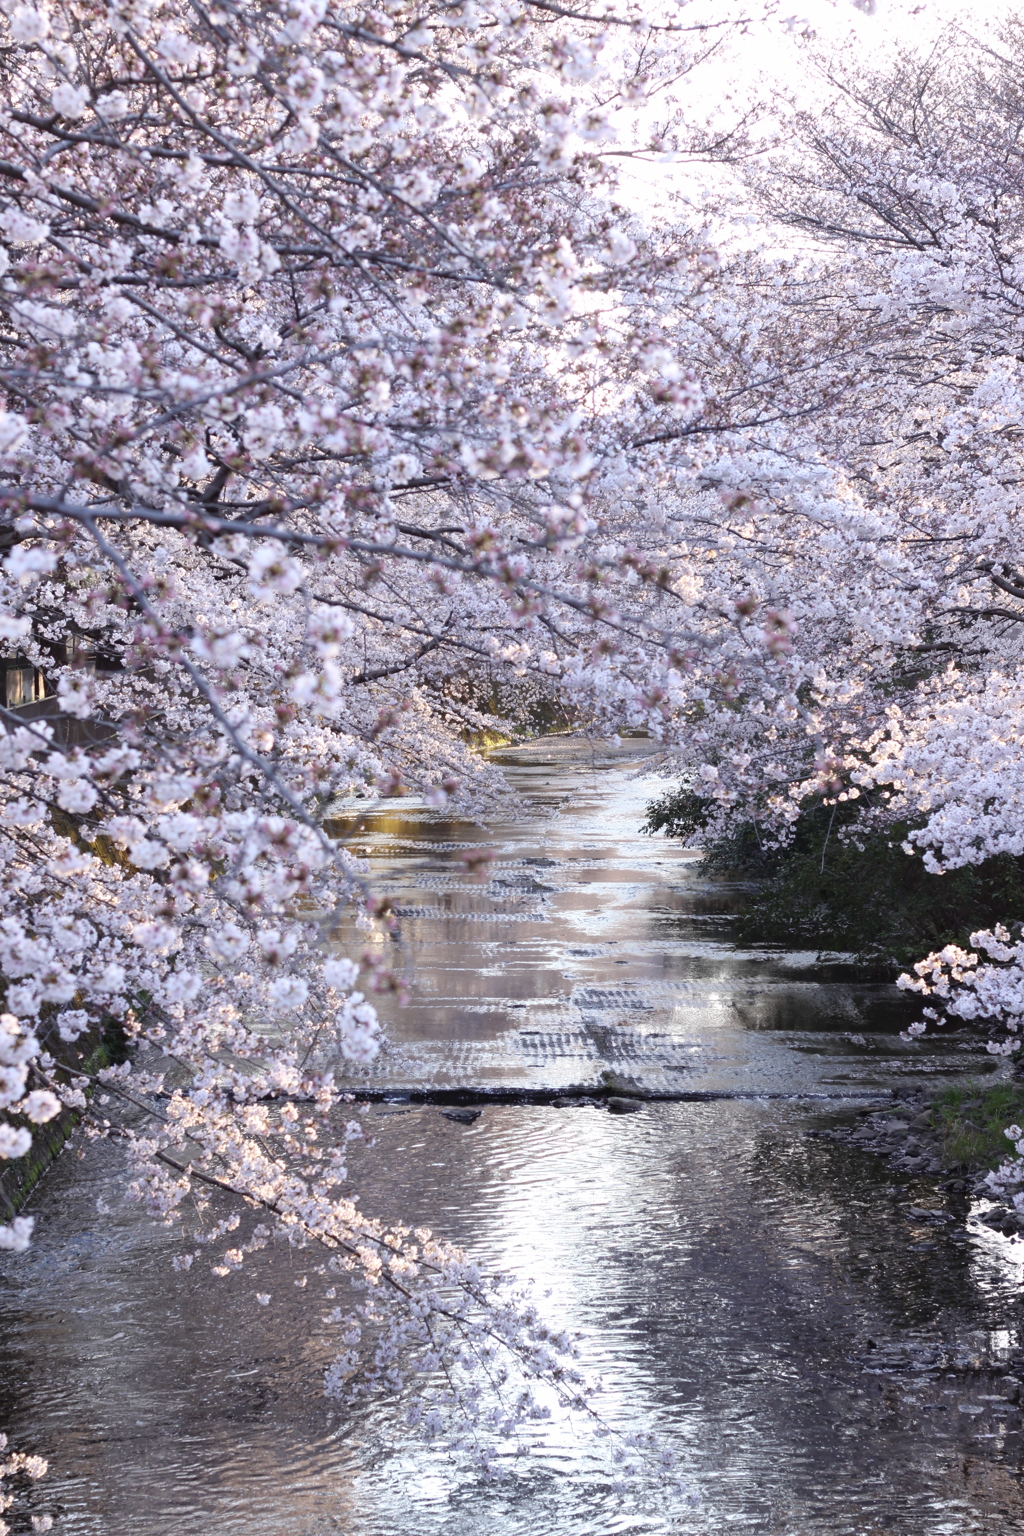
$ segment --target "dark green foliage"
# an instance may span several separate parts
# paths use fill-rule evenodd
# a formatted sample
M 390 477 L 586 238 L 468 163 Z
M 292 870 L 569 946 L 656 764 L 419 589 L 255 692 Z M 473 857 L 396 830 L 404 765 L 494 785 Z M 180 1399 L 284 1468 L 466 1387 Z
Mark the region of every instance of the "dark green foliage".
M 971 930 L 1024 918 L 1024 860 L 1005 855 L 942 875 L 929 874 L 919 854 L 906 854 L 901 847 L 911 829 L 906 823 L 895 823 L 880 831 L 863 828 L 865 800 L 832 805 L 807 804 L 797 821 L 792 841 L 784 848 L 772 847 L 753 822 L 742 823 L 730 836 L 714 841 L 707 849 L 703 867 L 707 873 L 726 873 L 752 883 L 740 903 L 738 933 L 741 942 L 774 943 L 856 955 L 859 963 L 883 977 L 949 942 L 967 943 Z M 711 804 L 687 788 L 664 797 L 650 806 L 644 831 L 661 831 L 699 847 Z
M 663 830 L 669 837 L 683 841 L 689 847 L 704 847 L 705 851 L 702 867 L 705 873 L 720 873 L 752 878 L 769 873 L 777 859 L 777 851 L 765 849 L 754 822 L 741 822 L 731 834 L 706 845 L 704 833 L 713 802 L 684 787 L 669 793 L 649 805 L 643 831 L 650 834 Z

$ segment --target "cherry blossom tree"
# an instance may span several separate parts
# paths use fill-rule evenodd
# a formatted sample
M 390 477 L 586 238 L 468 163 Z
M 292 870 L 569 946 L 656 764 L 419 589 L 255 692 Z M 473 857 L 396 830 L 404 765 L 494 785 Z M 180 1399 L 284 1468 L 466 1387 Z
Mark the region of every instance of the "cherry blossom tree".
M 78 0 L 64 5 L 1 4 L 0 336 L 0 645 L 45 680 L 45 699 L 1 712 L 0 1155 L 10 1163 L 29 1153 L 34 1129 L 69 1111 L 123 1147 L 131 1194 L 186 1236 L 178 1262 L 226 1279 L 274 1239 L 314 1248 L 359 1294 L 335 1315 L 340 1344 L 327 1389 L 399 1384 L 410 1366 L 446 1383 L 422 1411 L 430 1430 L 453 1408 L 473 1422 L 481 1362 L 499 1391 L 498 1434 L 546 1411 L 533 1389 L 580 1401 L 574 1341 L 548 1327 L 528 1298 L 431 1234 L 362 1214 L 346 1166 L 363 1133 L 351 1102 L 382 1042 L 372 994 L 402 988 L 373 947 L 346 959 L 324 953 L 324 921 L 351 902 L 369 938 L 395 928 L 360 864 L 329 831 L 338 809 L 404 793 L 474 814 L 508 796 L 499 774 L 466 745 L 471 733 L 552 708 L 587 713 L 600 725 L 655 716 L 695 658 L 720 650 L 721 637 L 683 623 L 658 537 L 631 539 L 636 468 L 654 448 L 656 480 L 704 404 L 675 313 L 716 278 L 706 230 L 668 220 L 648 230 L 617 203 L 608 154 L 676 152 L 679 115 L 649 128 L 637 106 L 693 66 L 707 35 L 628 12 L 594 16 L 545 4 L 359 4 L 274 0 L 254 5 Z M 0 1247 L 24 1250 L 33 1218 L 10 1213 Z M 732 152 L 718 129 L 691 135 L 696 153 Z M 94 1047 L 114 1034 L 121 1060 L 97 1069 Z M 613 21 L 619 28 L 609 67 L 600 62 Z
M 742 395 L 752 408 L 746 421 L 725 422 L 687 450 L 696 490 L 661 501 L 676 543 L 665 543 L 665 559 L 688 561 L 689 621 L 729 639 L 665 713 L 669 762 L 704 804 L 710 836 L 752 820 L 766 842 L 784 841 L 806 807 L 860 804 L 839 835 L 855 840 L 904 827 L 905 849 L 935 874 L 1024 851 L 1021 834 L 1022 730 L 1020 664 L 1024 593 L 1019 509 L 1022 310 L 1020 81 L 1024 32 L 1013 18 L 981 39 L 953 27 L 926 53 L 899 51 L 882 64 L 811 56 L 820 94 L 812 111 L 792 103 L 781 140 L 746 175 L 744 209 L 757 209 L 767 240 L 728 259 L 720 281 L 691 305 L 693 323 L 705 326 L 703 388 L 709 401 Z M 900 984 L 930 997 L 932 1022 L 950 1016 L 982 1027 L 994 1052 L 1014 1056 L 1021 1039 L 1019 913 L 993 911 L 991 928 L 924 960 Z M 712 669 L 728 655 L 732 695 L 716 694 Z M 775 653 L 774 672 L 748 666 L 760 640 Z

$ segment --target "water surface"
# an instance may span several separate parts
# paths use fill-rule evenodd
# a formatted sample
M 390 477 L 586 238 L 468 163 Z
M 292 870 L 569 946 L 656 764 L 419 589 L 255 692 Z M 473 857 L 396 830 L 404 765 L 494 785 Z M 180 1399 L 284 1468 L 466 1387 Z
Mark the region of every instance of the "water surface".
M 29 1254 L 0 1263 L 0 1424 L 53 1461 L 48 1485 L 66 1533 L 124 1536 L 406 1536 L 435 1530 L 477 1536 L 589 1536 L 593 1532 L 776 1533 L 780 1536 L 1024 1532 L 1019 1413 L 1004 1401 L 1003 1371 L 1021 1340 L 1021 1246 L 973 1224 L 957 1198 L 897 1177 L 866 1154 L 809 1135 L 869 1101 L 988 1063 L 900 1038 L 907 1003 L 890 988 L 853 982 L 803 956 L 738 949 L 730 939 L 729 892 L 702 880 L 690 853 L 637 832 L 654 785 L 633 777 L 643 747 L 615 756 L 551 738 L 506 756 L 510 775 L 534 810 L 513 823 L 484 827 L 447 822 L 427 812 L 377 814 L 349 830 L 402 914 L 392 957 L 414 977 L 411 1003 L 388 1021 L 395 1046 L 374 1074 L 397 1098 L 365 1111 L 375 1144 L 355 1161 L 364 1208 L 424 1223 L 464 1243 L 482 1260 L 533 1278 L 552 1316 L 584 1330 L 586 1365 L 603 1378 L 602 1410 L 611 1422 L 658 1430 L 676 1449 L 701 1503 L 670 1493 L 640 1503 L 609 1491 L 603 1448 L 575 1425 L 556 1422 L 538 1454 L 497 1489 L 420 1446 L 381 1404 L 342 1409 L 321 1397 L 330 1280 L 302 1253 L 273 1251 L 260 1271 L 217 1282 L 169 1267 L 177 1239 L 116 1200 L 116 1149 L 93 1145 L 64 1156 L 35 1196 L 40 1238 Z M 411 1085 L 586 1087 L 610 1069 L 656 1090 L 726 1095 L 707 1102 L 658 1103 L 622 1118 L 593 1107 L 489 1106 L 472 1126 L 398 1101 Z M 463 858 L 485 844 L 495 855 L 487 880 L 473 880 Z

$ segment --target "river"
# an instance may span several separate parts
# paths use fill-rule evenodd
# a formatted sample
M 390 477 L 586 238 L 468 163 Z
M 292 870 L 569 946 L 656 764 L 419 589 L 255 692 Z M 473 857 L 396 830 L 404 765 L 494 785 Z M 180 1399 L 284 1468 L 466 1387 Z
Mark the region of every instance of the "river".
M 355 1167 L 364 1209 L 424 1223 L 463 1243 L 481 1261 L 531 1278 L 553 1318 L 582 1330 L 585 1365 L 602 1379 L 601 1412 L 616 1425 L 657 1430 L 675 1449 L 698 1503 L 669 1490 L 622 1496 L 609 1488 L 601 1448 L 579 1427 L 559 1419 L 507 1483 L 486 1483 L 417 1442 L 390 1405 L 337 1406 L 322 1399 L 324 1276 L 299 1290 L 303 1255 L 273 1249 L 258 1276 L 272 1302 L 256 1307 L 246 1273 L 221 1282 L 170 1268 L 178 1240 L 117 1198 L 116 1149 L 94 1143 L 65 1153 L 33 1198 L 39 1237 L 26 1256 L 0 1255 L 0 1427 L 52 1461 L 44 1489 L 61 1531 L 79 1536 L 471 1536 L 613 1536 L 646 1533 L 836 1536 L 1024 1533 L 1020 1412 L 1005 1401 L 1001 1372 L 1021 1344 L 1023 1248 L 975 1222 L 964 1202 L 813 1133 L 888 1095 L 986 1066 L 956 1049 L 902 1041 L 906 1003 L 891 987 L 853 982 L 801 955 L 738 949 L 731 936 L 728 888 L 702 879 L 693 854 L 638 830 L 657 783 L 637 776 L 646 747 L 628 743 L 617 753 L 554 737 L 501 756 L 528 809 L 516 820 L 485 827 L 449 822 L 429 810 L 377 813 L 349 831 L 400 914 L 393 960 L 410 968 L 412 997 L 387 1020 L 393 1045 L 373 1075 L 395 1097 L 364 1112 L 374 1140 Z M 595 1106 L 489 1104 L 471 1125 L 401 1099 L 410 1087 L 572 1089 L 610 1071 L 657 1092 L 693 1095 L 621 1116 Z M 475 880 L 466 862 L 482 845 L 494 854 L 489 872 Z M 351 952 L 353 937 L 342 926 L 330 941 Z

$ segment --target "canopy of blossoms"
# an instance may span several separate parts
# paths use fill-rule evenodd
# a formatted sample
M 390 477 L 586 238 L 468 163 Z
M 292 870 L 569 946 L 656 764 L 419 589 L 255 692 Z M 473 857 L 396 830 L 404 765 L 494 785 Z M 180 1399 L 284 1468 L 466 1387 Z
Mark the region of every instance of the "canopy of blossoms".
M 451 1417 L 474 1448 L 481 1365 L 499 1396 L 488 1423 L 499 1438 L 553 1399 L 580 1400 L 574 1341 L 550 1330 L 527 1297 L 434 1237 L 363 1215 L 350 1191 L 347 1154 L 362 1132 L 346 1106 L 382 1043 L 372 993 L 402 985 L 375 957 L 327 958 L 320 937 L 337 907 L 353 902 L 367 932 L 392 924 L 359 862 L 328 834 L 330 811 L 408 792 L 473 814 L 504 796 L 500 776 L 466 745 L 473 731 L 606 693 L 609 657 L 623 656 L 620 690 L 630 710 L 643 709 L 650 657 L 671 674 L 685 636 L 662 602 L 667 572 L 617 537 L 632 512 L 614 499 L 644 443 L 673 439 L 701 406 L 694 372 L 668 346 L 659 312 L 705 283 L 714 268 L 701 230 L 631 236 L 601 150 L 641 148 L 634 105 L 694 62 L 685 34 L 621 12 L 612 72 L 600 64 L 607 28 L 549 6 L 292 1 L 246 4 L 4 4 L 0 125 L 0 642 L 8 659 L 46 679 L 45 708 L 3 709 L 0 748 L 0 1158 L 26 1157 L 35 1129 L 69 1110 L 124 1147 L 132 1194 L 187 1237 L 179 1261 L 227 1278 L 274 1238 L 311 1248 L 364 1299 L 334 1313 L 340 1344 L 327 1389 L 399 1384 L 410 1364 L 445 1385 L 420 1411 L 430 1432 Z M 25 1249 L 33 1218 L 13 1214 L 0 1228 L 0 1246 Z M 95 1047 L 114 1037 L 124 1060 L 95 1070 Z M 693 630 L 696 651 L 719 642 Z
M 69 1108 L 124 1144 L 135 1194 L 190 1235 L 181 1259 L 226 1278 L 277 1234 L 320 1249 L 368 1289 L 361 1317 L 340 1313 L 336 1391 L 356 1373 L 393 1385 L 402 1358 L 447 1370 L 451 1404 L 473 1407 L 472 1362 L 499 1354 L 572 1401 L 580 1392 L 570 1339 L 551 1335 L 534 1309 L 435 1238 L 364 1217 L 347 1191 L 347 1150 L 361 1135 L 344 1106 L 382 1044 L 372 993 L 401 985 L 373 955 L 326 959 L 319 940 L 328 914 L 353 902 L 367 931 L 391 923 L 358 862 L 327 831 L 337 807 L 407 793 L 476 814 L 506 797 L 499 773 L 468 746 L 474 732 L 558 715 L 598 731 L 643 730 L 663 745 L 665 770 L 702 786 L 716 827 L 751 816 L 781 839 L 807 799 L 863 799 L 865 826 L 913 820 L 910 851 L 936 869 L 1021 851 L 1020 434 L 1024 254 L 1015 77 L 1024 58 L 1020 30 L 1006 32 L 999 58 L 952 39 L 926 81 L 929 112 L 909 113 L 919 61 L 829 81 L 834 108 L 790 121 L 792 148 L 755 158 L 744 199 L 767 233 L 764 250 L 729 245 L 724 208 L 701 218 L 668 202 L 643 220 L 621 205 L 609 166 L 618 154 L 678 151 L 679 117 L 656 126 L 641 104 L 695 59 L 675 14 L 586 16 L 554 5 L 273 0 L 206 7 L 195 0 L 83 0 L 47 8 L 0 0 L 0 388 L 0 645 L 47 678 L 49 710 L 4 711 L 0 751 L 0 1157 L 24 1157 L 36 1127 Z M 1020 967 L 1008 931 L 993 929 L 992 970 L 949 959 L 976 1012 L 1016 1030 Z M 115 1027 L 128 1059 L 90 1076 L 81 1046 Z M 529 1392 L 509 1391 L 507 1421 L 541 1410 Z M 0 1245 L 24 1248 L 31 1218 L 0 1226 Z M 690 135 L 702 154 L 733 152 L 709 132 Z

